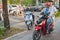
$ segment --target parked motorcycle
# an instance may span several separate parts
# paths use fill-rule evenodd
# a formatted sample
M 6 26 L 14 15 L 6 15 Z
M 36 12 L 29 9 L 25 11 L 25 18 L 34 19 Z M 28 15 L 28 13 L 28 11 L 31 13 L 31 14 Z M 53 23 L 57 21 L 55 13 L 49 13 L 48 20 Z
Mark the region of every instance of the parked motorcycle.
M 46 25 L 46 20 L 48 15 L 42 15 L 37 17 L 40 19 L 37 20 L 35 25 L 35 29 L 33 33 L 33 40 L 40 40 L 41 39 L 41 35 L 46 35 L 47 34 Z M 52 32 L 53 26 L 53 22 L 51 22 L 49 26 L 48 33 L 50 34 Z

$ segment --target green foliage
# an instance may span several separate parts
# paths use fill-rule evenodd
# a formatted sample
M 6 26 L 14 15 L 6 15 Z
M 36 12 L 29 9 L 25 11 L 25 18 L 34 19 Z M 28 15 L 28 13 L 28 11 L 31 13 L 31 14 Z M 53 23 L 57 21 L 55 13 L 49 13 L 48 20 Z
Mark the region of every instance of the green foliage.
M 0 0 L 1 3 L 3 1 L 1 0 Z
M 0 24 L 0 36 L 2 36 L 4 32 L 4 26 L 1 26 Z
M 60 17 L 60 12 L 59 10 L 56 14 L 56 17 Z
M 43 2 L 46 2 L 50 0 L 48 0 L 43 0 Z
M 2 36 L 3 32 L 2 28 L 1 30 L 0 28 L 0 36 Z
M 31 4 L 32 5 L 33 4 L 33 0 L 25 0 L 25 5 L 30 5 Z
M 20 0 L 7 0 L 10 1 L 10 4 L 16 4 L 20 3 Z
M 18 4 L 27 5 L 31 4 L 32 6 L 34 4 L 33 0 L 7 0 L 11 3 L 9 4 Z

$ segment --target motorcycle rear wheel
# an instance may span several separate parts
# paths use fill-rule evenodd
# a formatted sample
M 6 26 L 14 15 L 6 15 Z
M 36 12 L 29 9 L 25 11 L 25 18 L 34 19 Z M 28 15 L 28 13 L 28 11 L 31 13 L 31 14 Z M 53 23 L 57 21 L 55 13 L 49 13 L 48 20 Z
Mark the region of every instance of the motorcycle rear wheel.
M 55 29 L 52 28 L 48 30 L 48 33 L 51 34 L 51 32 Z

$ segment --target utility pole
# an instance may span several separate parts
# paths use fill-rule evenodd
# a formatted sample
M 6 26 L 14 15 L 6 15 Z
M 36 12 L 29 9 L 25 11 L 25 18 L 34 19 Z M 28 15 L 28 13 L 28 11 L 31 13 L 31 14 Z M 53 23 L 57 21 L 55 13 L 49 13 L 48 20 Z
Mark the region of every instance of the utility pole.
M 36 6 L 39 6 L 39 0 L 36 0 Z
M 40 0 L 42 4 L 42 2 L 44 0 Z
M 8 15 L 8 9 L 7 4 L 7 0 L 2 0 L 3 8 L 3 16 L 4 22 L 4 26 L 6 29 L 10 29 L 10 27 Z

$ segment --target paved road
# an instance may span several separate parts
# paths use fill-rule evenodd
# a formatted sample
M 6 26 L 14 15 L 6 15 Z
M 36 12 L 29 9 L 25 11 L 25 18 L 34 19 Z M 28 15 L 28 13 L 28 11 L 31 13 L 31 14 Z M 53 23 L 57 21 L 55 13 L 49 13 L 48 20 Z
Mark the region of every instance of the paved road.
M 41 40 L 60 40 L 60 19 L 57 19 L 55 20 L 56 22 L 55 22 L 55 27 L 54 27 L 55 30 L 52 32 L 52 34 L 44 36 L 41 37 Z M 33 30 L 30 31 L 27 30 L 27 31 L 14 37 L 10 38 L 6 40 L 32 40 L 32 34 L 33 34 Z M 23 26 L 19 28 L 25 28 L 25 26 Z M 37 13 L 34 14 L 37 15 Z M 25 25 L 25 24 L 23 24 L 23 25 Z M 20 25 L 22 24 L 22 23 Z M 24 23 L 24 22 L 23 22 Z
M 14 27 L 26 29 L 26 26 L 24 21 L 24 17 L 22 16 L 18 17 L 14 16 L 9 16 L 10 22 L 10 23 L 11 28 L 13 26 Z M 36 17 L 39 13 L 40 12 L 34 12 L 34 14 Z
M 44 36 L 41 37 L 41 40 L 60 40 L 60 27 L 59 23 L 60 25 L 60 20 L 58 19 L 56 19 L 55 28 L 54 26 L 55 29 L 52 33 L 52 34 Z M 30 31 L 26 31 L 26 32 L 16 36 L 9 39 L 7 40 L 32 40 L 32 36 L 33 32 L 32 30 Z
M 10 21 L 10 25 L 11 27 L 15 27 L 25 29 L 26 26 L 24 21 L 24 17 L 19 17 L 13 16 L 9 16 Z

